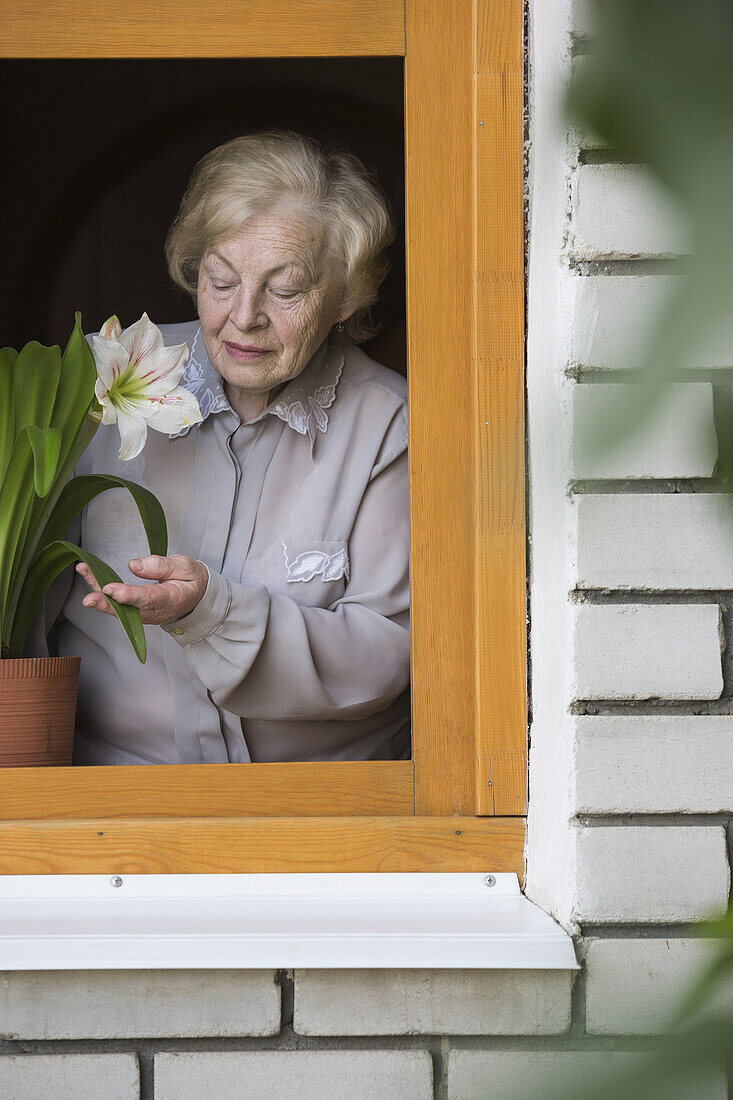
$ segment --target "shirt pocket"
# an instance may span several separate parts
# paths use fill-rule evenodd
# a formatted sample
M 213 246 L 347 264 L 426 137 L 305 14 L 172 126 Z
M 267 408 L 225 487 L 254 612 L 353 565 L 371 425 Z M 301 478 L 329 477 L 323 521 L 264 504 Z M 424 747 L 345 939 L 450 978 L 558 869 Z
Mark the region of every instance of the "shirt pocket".
M 327 607 L 343 595 L 350 574 L 348 544 L 347 540 L 317 540 L 300 535 L 282 540 L 282 565 L 285 593 L 297 602 L 314 606 Z

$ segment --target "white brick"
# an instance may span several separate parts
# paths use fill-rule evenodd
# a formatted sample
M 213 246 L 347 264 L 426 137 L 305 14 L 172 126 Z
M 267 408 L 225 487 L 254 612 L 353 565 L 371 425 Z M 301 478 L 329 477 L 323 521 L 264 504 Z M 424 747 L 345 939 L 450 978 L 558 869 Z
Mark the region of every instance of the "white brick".
M 406 1100 L 433 1100 L 432 1060 L 427 1051 L 349 1050 L 345 1051 L 313 1051 L 159 1054 L 155 1055 L 155 1100 L 191 1100 L 194 1096 L 213 1100 L 314 1100 L 373 1100 L 378 1097 Z
M 680 276 L 601 276 L 580 277 L 576 281 L 575 314 L 572 335 L 573 342 L 572 359 L 578 365 L 596 370 L 620 370 L 638 367 L 644 345 L 660 321 L 663 309 L 682 280 Z M 718 330 L 710 332 L 696 342 L 694 359 L 684 364 L 687 368 L 733 367 L 733 310 Z
M 720 950 L 720 941 L 697 939 L 645 939 L 602 940 L 590 939 L 586 945 L 587 990 L 586 997 L 588 1032 L 602 1034 L 648 1034 L 661 1032 L 671 1025 L 674 1017 L 693 982 Z
M 726 908 L 729 885 L 729 877 L 724 828 L 715 826 L 695 827 L 645 826 L 604 827 L 583 828 L 578 835 L 577 850 L 576 916 L 579 922 L 630 922 L 669 923 L 695 921 L 722 913 Z
M 595 1094 L 600 1083 L 612 1084 L 616 1074 L 622 1075 L 617 1096 L 622 1097 L 633 1093 L 634 1079 L 640 1068 L 648 1065 L 648 1055 L 623 1052 L 476 1051 L 452 1050 L 449 1057 L 448 1082 L 448 1100 L 573 1100 L 585 1100 Z M 692 1080 L 680 1078 L 668 1083 L 664 1091 L 664 1100 L 725 1100 L 727 1092 L 723 1069 L 711 1068 Z M 660 1094 L 648 1093 L 650 1100 L 659 1100 Z
M 576 582 L 580 588 L 702 590 L 733 589 L 733 495 L 679 494 L 584 495 L 576 498 L 578 513 L 578 548 Z
M 0 1036 L 16 1039 L 48 1039 L 268 1035 L 280 1031 L 280 993 L 271 971 L 195 970 L 113 971 L 21 971 L 0 973 Z
M 17 1056 L 0 1056 L 0 1095 L 5 1100 L 101 1100 L 140 1100 L 138 1058 L 132 1054 L 116 1054 L 72 1054 Z
M 657 257 L 672 256 L 690 251 L 690 239 L 679 208 L 644 166 L 605 164 L 581 166 L 578 170 L 578 188 L 572 228 L 571 253 L 576 260 L 597 260 L 613 258 Z
M 717 604 L 691 605 L 584 605 L 577 607 L 575 639 L 575 693 L 577 699 L 715 699 L 721 695 L 723 688 L 721 651 L 722 633 L 720 609 Z
M 565 1032 L 570 1024 L 572 973 L 564 971 L 530 971 L 499 970 L 479 971 L 419 970 L 306 970 L 296 972 L 294 1031 L 303 1035 L 466 1034 L 544 1034 Z
M 575 311 L 572 332 L 572 362 L 587 368 L 615 370 L 638 367 L 641 348 L 658 322 L 662 310 L 679 281 L 677 276 L 592 276 L 576 279 Z
M 576 718 L 576 776 L 575 809 L 576 813 L 642 813 L 729 812 L 733 810 L 733 715 L 720 716 L 614 716 L 582 717 Z
M 649 409 L 640 413 L 636 425 L 633 418 L 640 401 L 638 384 L 579 384 L 573 390 L 573 473 L 576 478 L 606 479 L 611 478 L 646 478 L 711 477 L 715 470 L 718 450 L 713 410 L 712 386 L 704 383 L 680 383 L 669 386 Z

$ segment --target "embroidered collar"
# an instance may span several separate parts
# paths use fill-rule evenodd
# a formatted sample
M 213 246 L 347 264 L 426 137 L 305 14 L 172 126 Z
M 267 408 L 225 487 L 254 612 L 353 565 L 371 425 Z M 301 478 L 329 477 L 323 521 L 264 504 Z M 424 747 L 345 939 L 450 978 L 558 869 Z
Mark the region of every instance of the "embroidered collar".
M 326 410 L 332 406 L 336 397 L 336 389 L 342 373 L 345 359 L 343 348 L 331 347 L 327 337 L 298 376 L 286 384 L 275 400 L 248 423 L 257 423 L 268 415 L 277 416 L 298 433 L 309 436 L 312 454 L 318 431 L 326 433 L 329 421 Z M 181 384 L 197 398 L 203 419 L 224 411 L 232 411 L 223 388 L 221 377 L 210 364 L 203 342 L 200 325 L 195 334 Z M 177 438 L 189 433 L 191 425 L 178 432 L 170 434 L 170 438 Z

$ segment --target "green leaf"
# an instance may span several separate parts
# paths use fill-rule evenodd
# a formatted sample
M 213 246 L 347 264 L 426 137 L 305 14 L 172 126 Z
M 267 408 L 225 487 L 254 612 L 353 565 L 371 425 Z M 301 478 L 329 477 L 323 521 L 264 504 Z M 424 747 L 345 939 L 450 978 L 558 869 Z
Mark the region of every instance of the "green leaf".
M 7 575 L 0 573 L 0 592 L 6 579 L 4 602 L 0 606 L 0 622 L 2 629 L 2 641 L 7 642 L 8 634 L 13 633 L 16 610 L 26 579 L 28 571 L 39 547 L 53 540 L 43 534 L 65 485 L 73 473 L 74 468 L 99 427 L 99 420 L 94 414 L 88 414 L 84 419 L 70 450 L 61 464 L 54 480 L 53 486 L 46 499 L 39 499 L 33 491 L 27 504 L 23 526 L 16 542 L 16 549 L 10 561 Z M 2 536 L 3 517 L 7 508 L 11 508 L 9 497 L 0 497 L 0 540 Z M 32 467 L 29 466 L 26 476 L 28 488 L 32 483 Z M 65 528 L 53 537 L 60 537 L 66 534 Z
M 643 165 L 680 211 L 690 256 L 674 270 L 675 289 L 645 340 L 628 363 L 638 381 L 636 409 L 621 423 L 609 423 L 593 438 L 597 451 L 626 445 L 631 432 L 638 432 L 677 374 L 704 365 L 705 349 L 729 347 L 733 338 L 731 291 L 733 284 L 733 201 L 730 183 L 733 173 L 733 6 L 729 0 L 616 0 L 594 3 L 594 38 L 587 64 L 577 66 L 564 106 L 574 122 L 597 137 L 623 161 Z M 733 455 L 733 421 L 717 417 L 718 397 L 715 393 L 716 425 L 721 456 Z M 716 491 L 733 494 L 733 479 L 721 477 Z
M 102 492 L 117 487 L 128 489 L 136 504 L 147 536 L 150 554 L 167 556 L 167 529 L 164 511 L 153 493 L 133 482 L 111 475 L 82 475 L 72 479 L 65 487 L 48 521 L 43 539 L 44 543 L 55 539 L 62 538 L 77 515 L 89 502 Z
M 57 392 L 61 369 L 61 355 L 58 346 L 47 348 L 34 340 L 23 347 L 15 360 L 13 374 L 13 448 L 2 485 L 2 503 L 0 507 L 0 616 L 4 636 L 9 626 L 7 619 L 7 602 L 17 574 L 17 568 L 28 533 L 33 531 L 33 516 L 39 505 L 33 486 L 44 485 L 49 476 L 49 468 L 57 446 L 52 439 L 44 440 L 38 435 L 31 441 L 31 430 L 48 428 Z M 54 466 L 59 458 L 56 452 Z
M 0 637 L 4 644 L 14 631 L 15 609 L 48 520 L 64 486 L 98 427 L 102 415 L 94 394 L 96 370 L 92 354 L 81 330 L 81 315 L 77 312 L 74 327 L 62 359 L 58 348 L 48 349 L 32 341 L 17 358 L 13 375 L 13 432 L 19 453 L 12 454 L 2 483 L 0 505 Z M 55 472 L 44 500 L 34 493 L 34 481 L 39 488 L 45 488 L 50 467 L 51 437 L 43 442 L 36 436 L 34 448 L 19 416 L 36 418 L 32 421 L 39 428 L 49 427 L 59 432 L 60 440 Z M 22 380 L 27 383 L 27 393 L 23 393 Z
M 32 424 L 26 427 L 33 454 L 34 466 L 34 485 L 37 496 L 42 499 L 47 496 L 53 484 L 57 468 L 61 442 L 61 432 L 55 428 L 39 428 Z
M 16 439 L 8 467 L 0 489 L 0 625 L 2 640 L 5 641 L 7 632 L 7 599 L 11 584 L 16 553 L 26 531 L 35 498 L 32 473 L 33 459 L 28 433 L 24 429 Z
M 13 391 L 14 366 L 19 354 L 13 349 L 8 347 L 0 349 L 0 485 L 2 482 L 11 456 L 14 439 Z
M 156 497 L 148 490 L 130 481 L 110 475 L 82 475 L 71 480 L 62 491 L 48 519 L 39 544 L 40 548 L 26 577 L 19 576 L 20 582 L 16 596 L 8 602 L 8 610 L 10 633 L 15 649 L 23 648 L 45 588 L 38 590 L 38 584 L 50 584 L 56 573 L 44 581 L 45 573 L 37 571 L 36 564 L 43 556 L 49 544 L 57 544 L 63 537 L 80 511 L 95 497 L 108 489 L 117 487 L 128 489 L 136 504 L 147 536 L 150 553 L 163 556 L 167 555 L 167 527 L 164 512 Z
M 13 393 L 15 439 L 24 426 L 33 425 L 46 429 L 49 425 L 58 387 L 61 371 L 61 355 L 59 346 L 46 347 L 35 341 L 31 341 L 22 348 L 15 363 Z
M 27 632 L 48 586 L 63 569 L 79 560 L 83 560 L 91 570 L 100 588 L 111 583 L 123 583 L 117 573 L 108 565 L 96 556 L 65 540 L 58 540 L 47 545 L 36 558 L 28 574 L 26 585 L 30 598 L 25 602 L 23 616 L 17 616 L 9 647 L 11 656 L 18 656 L 22 651 Z M 110 597 L 105 596 L 122 625 L 140 662 L 144 663 L 146 659 L 146 641 L 141 617 L 137 608 L 119 603 Z M 27 629 L 25 620 L 29 614 Z
M 94 358 L 81 328 L 81 314 L 77 312 L 75 316 L 75 324 L 61 361 L 61 373 L 50 422 L 51 426 L 59 429 L 62 435 L 60 461 L 64 462 L 70 451 L 90 406 L 98 408 L 94 391 L 97 374 Z

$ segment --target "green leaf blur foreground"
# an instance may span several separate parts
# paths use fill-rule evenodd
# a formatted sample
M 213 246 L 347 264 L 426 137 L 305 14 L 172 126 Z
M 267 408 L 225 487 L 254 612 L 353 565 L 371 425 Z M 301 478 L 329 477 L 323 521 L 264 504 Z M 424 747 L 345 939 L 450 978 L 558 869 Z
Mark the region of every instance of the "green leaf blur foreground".
M 733 367 L 733 80 L 733 4 L 727 0 L 590 0 L 595 35 L 571 83 L 565 107 L 569 116 L 625 161 L 646 165 L 678 205 L 689 235 L 691 255 L 684 260 L 680 276 L 654 330 L 639 350 L 636 364 L 638 391 L 634 407 L 607 424 L 592 425 L 599 449 L 619 445 L 630 432 L 643 429 L 645 417 L 662 397 L 671 381 L 704 364 L 702 348 L 729 345 Z M 719 480 L 722 490 L 732 491 L 733 423 L 729 415 L 730 386 L 719 388 L 727 407 L 716 419 L 720 451 Z
M 541 1092 L 532 1087 L 523 1092 L 521 1086 L 511 1091 L 512 1100 L 613 1100 L 701 1100 L 708 1097 L 726 1095 L 724 1081 L 733 1071 L 733 909 L 724 919 L 697 925 L 694 932 L 701 937 L 718 941 L 708 963 L 689 986 L 663 1035 L 645 1037 L 642 1044 L 616 1046 L 619 1067 L 602 1072 L 568 1068 L 566 1076 L 561 1068 L 543 1083 Z M 486 1097 L 495 1096 L 487 1082 Z
M 125 488 L 136 502 L 146 533 L 151 554 L 167 555 L 166 519 L 158 500 L 147 490 L 125 479 L 109 476 L 72 477 L 74 469 L 101 423 L 101 409 L 95 395 L 97 372 L 93 356 L 82 330 L 79 312 L 63 357 L 58 346 L 48 348 L 32 340 L 19 353 L 10 348 L 0 349 L 0 644 L 3 659 L 22 656 L 30 629 L 47 587 L 63 568 L 80 559 L 86 562 L 101 587 L 121 578 L 104 562 L 63 538 L 81 509 L 100 493 L 111 488 Z M 120 621 L 140 661 L 145 662 L 145 638 L 139 610 L 108 600 Z
M 730 1077 L 733 1067 L 733 908 L 724 918 L 696 926 L 697 936 L 718 941 L 713 956 L 691 984 L 673 1016 L 666 1032 L 656 1044 L 646 1064 L 612 1080 L 597 1080 L 587 1084 L 578 1093 L 576 1100 L 615 1100 L 619 1096 L 633 1100 L 663 1100 L 686 1096 L 693 1100 L 700 1094 L 700 1084 L 706 1073 L 715 1072 Z

